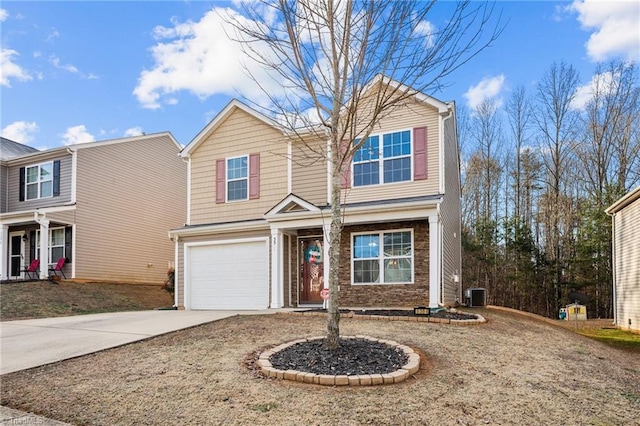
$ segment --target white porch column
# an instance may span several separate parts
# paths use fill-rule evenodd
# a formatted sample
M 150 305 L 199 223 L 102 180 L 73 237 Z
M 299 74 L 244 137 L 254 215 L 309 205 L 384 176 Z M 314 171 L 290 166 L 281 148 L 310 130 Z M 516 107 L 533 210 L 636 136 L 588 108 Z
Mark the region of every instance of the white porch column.
M 323 288 L 329 288 L 330 268 L 330 262 L 329 251 L 330 245 L 329 241 L 330 229 L 330 223 L 323 223 L 323 278 Z M 328 309 L 328 301 L 324 299 L 323 304 L 323 308 Z
M 49 258 L 49 227 L 50 221 L 47 219 L 39 219 L 38 222 L 40 225 L 40 250 L 39 254 L 40 264 L 40 279 L 44 279 L 48 278 Z
M 272 228 L 271 231 L 271 299 L 270 308 L 279 308 L 283 307 L 283 289 L 284 285 L 283 280 L 283 234 L 281 230 Z
M 0 226 L 0 280 L 4 280 L 8 279 L 8 256 L 9 236 L 8 225 L 4 224 Z
M 439 219 L 437 214 L 429 215 L 429 308 L 438 308 L 440 299 L 441 299 L 440 290 L 441 275 L 440 266 L 440 256 L 441 236 Z

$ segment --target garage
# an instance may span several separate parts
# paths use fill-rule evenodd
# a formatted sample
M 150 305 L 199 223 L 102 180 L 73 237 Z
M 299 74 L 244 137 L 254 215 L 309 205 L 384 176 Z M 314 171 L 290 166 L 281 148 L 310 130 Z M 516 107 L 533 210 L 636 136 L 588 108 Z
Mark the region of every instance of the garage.
M 187 308 L 197 310 L 251 310 L 268 308 L 269 296 L 268 278 L 269 268 L 267 239 L 257 239 L 238 241 L 225 241 L 212 243 L 185 245 L 185 268 Z

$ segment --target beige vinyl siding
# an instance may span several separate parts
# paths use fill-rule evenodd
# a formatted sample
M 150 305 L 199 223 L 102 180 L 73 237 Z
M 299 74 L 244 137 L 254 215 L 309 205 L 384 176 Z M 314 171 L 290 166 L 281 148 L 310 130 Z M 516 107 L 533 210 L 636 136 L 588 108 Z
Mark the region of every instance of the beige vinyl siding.
M 4 213 L 7 212 L 8 206 L 8 193 L 7 195 L 8 187 L 7 183 L 8 181 L 8 168 L 4 165 L 0 165 L 0 213 Z
M 74 208 L 73 210 L 48 213 L 46 217 L 50 220 L 52 224 L 58 224 L 71 225 L 75 224 L 76 216 L 76 212 Z M 54 226 L 56 225 L 51 225 Z
M 174 244 L 168 237 L 168 230 L 181 226 L 186 221 L 186 165 L 178 156 L 179 149 L 168 135 L 151 135 L 126 142 L 93 146 L 85 149 L 78 147 L 77 160 L 76 257 L 76 278 L 83 279 L 162 283 L 166 276 L 168 264 L 174 260 Z
M 177 302 L 177 306 L 184 307 L 185 305 L 184 293 L 185 289 L 184 270 L 185 261 L 184 254 L 184 248 L 186 243 L 195 243 L 210 242 L 262 237 L 270 237 L 270 230 L 266 229 L 263 231 L 234 231 L 212 234 L 206 234 L 194 236 L 180 237 L 178 243 L 177 264 L 181 269 L 178 270 L 176 276 Z M 271 275 L 269 272 L 269 296 L 271 296 L 271 287 L 270 283 Z
M 640 201 L 639 197 L 633 202 L 616 213 L 614 217 L 615 286 L 616 310 L 616 325 L 624 329 L 629 328 L 629 320 L 631 320 L 631 329 L 640 331 Z
M 287 195 L 287 143 L 285 138 L 272 127 L 241 110 L 236 108 L 191 155 L 191 210 L 190 225 L 205 224 L 262 218 L 265 213 Z M 252 154 L 260 153 L 260 199 L 216 204 L 216 160 Z
M 313 152 L 307 147 L 303 146 L 301 143 L 297 143 L 292 149 L 292 193 L 317 206 L 327 205 L 327 164 L 321 153 Z M 326 145 L 326 142 L 319 141 L 316 143 Z
M 454 283 L 454 275 L 457 275 L 461 281 L 461 204 L 459 162 L 455 121 L 453 116 L 443 121 L 444 125 L 444 174 L 445 192 L 443 201 L 441 205 L 441 218 L 443 226 L 442 247 L 443 264 L 442 268 L 443 290 L 443 302 L 447 305 L 453 305 L 457 298 L 462 301 L 461 288 L 461 282 Z
M 412 103 L 408 105 L 399 107 L 380 121 L 378 128 L 373 134 L 381 134 L 427 126 L 427 139 L 428 179 L 424 180 L 366 186 L 362 187 L 353 187 L 343 190 L 343 199 L 346 195 L 346 203 L 352 203 L 439 194 L 439 114 L 435 108 L 422 103 Z
M 17 162 L 11 164 L 8 171 L 8 212 L 28 210 L 39 208 L 55 206 L 70 203 L 72 198 L 71 190 L 72 176 L 72 158 L 71 154 L 60 155 L 60 151 L 56 151 L 57 156 L 29 157 L 29 161 Z M 19 201 L 20 181 L 20 167 L 27 167 L 43 163 L 55 161 L 60 159 L 60 195 L 58 196 L 23 201 Z

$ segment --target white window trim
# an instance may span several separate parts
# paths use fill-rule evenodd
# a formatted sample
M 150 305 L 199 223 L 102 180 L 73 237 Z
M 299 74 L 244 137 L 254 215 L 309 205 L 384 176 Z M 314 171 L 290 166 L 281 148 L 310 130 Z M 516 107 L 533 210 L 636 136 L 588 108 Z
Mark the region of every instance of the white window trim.
M 48 233 L 49 233 L 48 240 L 49 241 L 48 248 L 49 259 L 50 263 L 48 265 L 49 267 L 54 266 L 57 262 L 59 258 L 53 259 L 52 256 L 52 248 L 57 248 L 62 247 L 63 251 L 63 257 L 68 258 L 66 251 L 66 230 L 64 226 L 62 227 L 49 228 Z M 52 245 L 52 236 L 54 230 L 63 230 L 65 237 L 62 245 Z M 39 258 L 40 242 L 40 230 L 36 228 L 36 248 L 35 246 L 36 253 L 36 257 Z
M 415 283 L 415 249 L 414 228 L 405 228 L 402 229 L 375 230 L 351 233 L 350 238 L 351 260 L 351 285 L 358 286 L 381 285 L 410 285 Z M 409 232 L 411 236 L 411 257 L 400 256 L 411 260 L 411 280 L 408 282 L 383 282 L 384 278 L 384 239 L 384 234 L 389 233 L 394 233 L 398 232 Z M 381 246 L 379 252 L 378 260 L 380 263 L 380 282 L 365 283 L 355 282 L 355 270 L 354 266 L 356 260 L 363 260 L 361 259 L 355 259 L 354 240 L 354 236 L 361 235 L 370 235 L 372 234 L 378 234 L 380 237 Z
M 355 160 L 351 161 L 351 188 L 361 188 L 374 187 L 383 185 L 385 186 L 399 184 L 404 184 L 409 182 L 413 182 L 414 168 L 414 137 L 412 128 L 403 129 L 370 134 L 368 138 L 378 136 L 379 140 L 378 152 L 378 159 L 373 161 L 362 161 L 356 162 Z M 410 154 L 384 158 L 384 136 L 390 134 L 406 132 L 407 130 L 409 132 L 410 140 Z M 384 180 L 384 164 L 385 160 L 397 159 L 402 158 L 410 158 L 410 180 L 385 183 Z M 355 164 L 365 164 L 378 161 L 378 174 L 379 180 L 377 184 L 363 185 L 355 186 Z
M 50 162 L 45 162 L 31 165 L 25 167 L 24 171 L 25 187 L 24 189 L 25 201 L 35 200 L 53 197 L 53 180 L 54 166 L 53 161 L 48 161 Z M 41 167 L 48 164 L 51 165 L 51 179 L 41 180 Z M 38 178 L 36 182 L 28 183 L 28 169 L 38 167 Z M 47 196 L 41 196 L 41 188 L 43 182 L 51 182 L 51 195 Z M 31 185 L 37 185 L 37 196 L 34 198 L 29 198 L 28 187 Z
M 240 202 L 249 200 L 249 194 L 250 190 L 249 186 L 250 166 L 250 160 L 249 155 L 239 155 L 241 156 L 229 157 L 225 159 L 225 201 L 228 203 Z M 229 179 L 229 161 L 232 160 L 240 159 L 245 157 L 247 166 L 246 167 L 246 177 L 243 178 Z M 229 200 L 229 182 L 236 182 L 246 180 L 246 198 Z

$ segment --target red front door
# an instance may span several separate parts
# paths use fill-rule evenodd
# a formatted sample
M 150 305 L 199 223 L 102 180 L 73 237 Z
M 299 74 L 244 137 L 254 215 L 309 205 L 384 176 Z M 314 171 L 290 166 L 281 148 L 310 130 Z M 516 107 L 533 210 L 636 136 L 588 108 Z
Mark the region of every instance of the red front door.
M 299 239 L 299 259 L 301 259 L 300 268 L 300 304 L 317 303 L 323 302 L 320 292 L 324 286 L 323 271 L 323 254 L 322 237 L 315 237 L 311 238 Z

